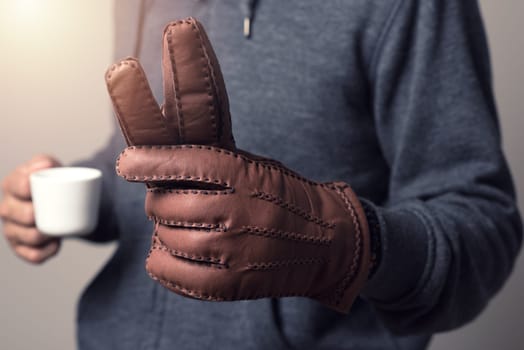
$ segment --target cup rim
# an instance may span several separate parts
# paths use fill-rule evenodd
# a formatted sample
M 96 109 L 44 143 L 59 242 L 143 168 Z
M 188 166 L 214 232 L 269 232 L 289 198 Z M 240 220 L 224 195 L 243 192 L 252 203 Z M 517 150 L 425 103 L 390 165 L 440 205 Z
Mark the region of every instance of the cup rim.
M 95 180 L 102 177 L 102 173 L 99 169 L 87 167 L 81 167 L 67 166 L 65 167 L 56 167 L 39 170 L 34 172 L 30 174 L 30 179 L 33 181 L 42 181 L 51 182 L 70 183 L 88 181 Z M 50 176 L 50 174 L 55 173 L 59 173 L 62 172 L 69 172 L 75 175 L 71 177 L 57 176 Z

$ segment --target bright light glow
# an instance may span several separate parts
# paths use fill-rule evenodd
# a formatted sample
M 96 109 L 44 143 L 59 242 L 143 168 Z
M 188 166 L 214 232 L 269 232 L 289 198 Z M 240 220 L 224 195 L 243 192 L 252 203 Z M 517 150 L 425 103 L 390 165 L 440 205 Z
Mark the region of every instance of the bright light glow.
M 43 11 L 45 10 L 45 0 L 17 0 L 13 2 L 13 8 L 15 16 L 20 20 L 34 20 L 43 15 Z

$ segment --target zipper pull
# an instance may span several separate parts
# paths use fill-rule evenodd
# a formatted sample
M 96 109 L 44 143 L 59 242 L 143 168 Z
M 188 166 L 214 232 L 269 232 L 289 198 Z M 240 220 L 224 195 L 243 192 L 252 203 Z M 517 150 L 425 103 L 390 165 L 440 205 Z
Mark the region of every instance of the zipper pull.
M 245 38 L 250 38 L 251 34 L 251 19 L 250 17 L 246 17 L 244 18 L 243 33 Z
M 243 25 L 243 34 L 246 39 L 250 38 L 252 34 L 252 27 L 254 16 L 255 9 L 257 4 L 257 0 L 242 0 L 240 3 L 242 13 L 244 18 Z

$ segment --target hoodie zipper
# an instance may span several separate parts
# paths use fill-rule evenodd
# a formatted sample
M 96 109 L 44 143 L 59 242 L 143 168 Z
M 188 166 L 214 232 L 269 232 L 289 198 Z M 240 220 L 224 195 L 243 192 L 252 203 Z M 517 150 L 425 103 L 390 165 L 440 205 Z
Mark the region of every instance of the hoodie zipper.
M 240 4 L 241 10 L 243 17 L 243 34 L 246 39 L 250 39 L 252 35 L 252 29 L 255 16 L 256 7 L 259 0 L 240 0 Z M 149 0 L 140 0 L 139 5 L 138 20 L 135 44 L 134 51 L 133 53 L 135 58 L 139 58 L 141 52 L 144 24 Z
M 256 7 L 258 0 L 241 0 L 240 4 L 242 13 L 244 17 L 243 26 L 243 33 L 245 38 L 248 39 L 251 37 L 252 31 L 252 26 L 254 19 L 254 15 Z

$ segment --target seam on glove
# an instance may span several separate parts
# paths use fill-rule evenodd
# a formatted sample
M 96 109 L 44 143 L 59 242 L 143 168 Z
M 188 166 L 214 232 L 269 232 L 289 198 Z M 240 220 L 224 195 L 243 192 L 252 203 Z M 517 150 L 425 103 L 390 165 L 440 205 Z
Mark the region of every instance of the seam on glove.
M 302 208 L 297 206 L 292 203 L 288 202 L 281 198 L 264 192 L 258 191 L 252 192 L 252 197 L 254 197 L 266 201 L 283 208 L 294 214 L 299 216 L 324 228 L 333 229 L 337 226 L 333 223 L 327 222 Z
M 169 248 L 159 237 L 156 243 L 152 246 L 151 250 L 157 250 L 164 251 L 169 253 L 173 256 L 187 259 L 196 262 L 208 263 L 210 265 L 206 265 L 206 267 L 211 267 L 219 269 L 228 269 L 229 267 L 227 263 L 220 258 L 216 258 L 207 256 L 203 256 L 186 253 L 175 249 Z
M 220 141 L 218 135 L 218 131 L 216 123 L 217 118 L 216 117 L 217 112 L 215 106 L 217 102 L 212 98 L 213 94 L 213 90 L 210 81 L 212 81 L 214 86 L 216 95 L 219 96 L 219 90 L 216 84 L 216 78 L 213 73 L 213 68 L 210 61 L 209 56 L 205 47 L 200 30 L 193 20 L 191 21 L 191 25 L 199 40 L 200 46 L 200 50 L 202 53 L 202 58 L 200 58 L 204 61 L 203 68 L 204 73 L 205 72 L 206 76 L 208 95 L 210 102 L 208 106 L 210 114 L 210 117 L 213 133 L 215 137 L 215 142 L 217 143 Z
M 130 149 L 140 149 L 144 148 L 149 149 L 162 149 L 165 147 L 159 146 L 149 146 L 145 147 L 141 146 L 132 146 L 134 147 L 129 147 L 120 153 L 116 161 L 116 169 L 117 175 L 123 178 L 127 181 L 137 181 L 142 182 L 160 180 L 169 180 L 173 181 L 182 180 L 186 180 L 202 182 L 220 185 L 228 188 L 233 190 L 233 187 L 227 182 L 222 182 L 217 179 L 213 179 L 205 177 L 198 177 L 187 175 L 154 175 L 148 176 L 128 175 L 124 174 L 120 169 L 120 164 L 122 157 L 127 157 L 126 151 Z
M 224 297 L 212 296 L 204 292 L 186 288 L 176 282 L 161 278 L 154 274 L 149 267 L 149 261 L 154 247 L 160 244 L 156 228 L 153 235 L 151 248 L 146 259 L 146 270 L 150 278 L 171 290 L 180 294 L 187 295 L 198 299 L 212 301 L 229 301 L 236 300 L 234 296 L 228 297 Z M 311 296 L 307 293 L 301 292 L 300 293 L 286 292 L 279 292 L 281 293 L 259 294 L 255 293 L 244 297 L 242 299 L 276 298 L 285 297 L 306 297 Z
M 149 216 L 148 219 L 160 224 L 167 226 L 173 226 L 181 228 L 198 229 L 204 229 L 210 231 L 223 232 L 227 232 L 227 227 L 223 224 L 213 224 L 198 222 L 185 222 L 173 220 L 168 220 L 164 219 L 154 216 Z
M 179 134 L 179 142 L 184 143 L 185 138 L 184 131 L 184 119 L 182 109 L 182 105 L 180 99 L 180 94 L 179 87 L 178 78 L 175 61 L 171 45 L 172 39 L 171 40 L 172 34 L 171 28 L 166 35 L 166 39 L 168 42 L 168 49 L 170 57 L 171 69 L 173 73 L 173 78 L 174 82 L 173 82 L 175 102 L 176 109 L 178 118 Z M 183 21 L 178 21 L 171 24 L 174 25 L 183 23 Z
M 163 194 L 181 194 L 185 195 L 190 194 L 213 195 L 226 195 L 235 193 L 233 188 L 225 190 L 184 190 L 169 189 L 159 188 L 147 188 L 147 192 Z
M 329 188 L 328 184 L 319 183 L 306 179 L 290 170 L 273 165 L 267 163 L 269 162 L 253 160 L 243 155 L 219 148 L 211 146 L 193 145 L 144 145 L 140 146 L 132 146 L 128 147 L 122 151 L 117 159 L 117 174 L 127 180 L 129 178 L 138 177 L 131 175 L 124 175 L 119 168 L 119 160 L 123 157 L 127 156 L 126 152 L 133 150 L 138 150 L 142 149 L 147 150 L 152 150 L 156 149 L 163 150 L 188 149 L 199 149 L 213 151 L 235 158 L 239 158 L 248 163 L 268 169 L 275 170 L 285 175 L 313 186 L 317 186 L 325 188 Z M 145 178 L 145 180 L 149 180 L 156 176 L 162 176 L 167 180 L 175 178 L 171 175 L 153 175 L 151 176 L 142 176 L 139 178 Z
M 270 229 L 261 227 L 253 226 L 242 226 L 242 233 L 246 233 L 248 234 L 270 238 L 289 240 L 298 241 L 306 243 L 329 246 L 333 240 L 330 238 L 309 236 L 307 235 L 294 232 L 274 229 Z
M 277 269 L 286 268 L 298 265 L 305 265 L 324 264 L 329 262 L 329 259 L 323 258 L 305 258 L 303 259 L 296 259 L 279 261 L 269 262 L 258 262 L 250 263 L 245 267 L 249 270 L 273 270 Z
M 360 223 L 355 212 L 354 206 L 350 198 L 342 191 L 350 186 L 341 187 L 343 186 L 332 185 L 335 191 L 343 200 L 350 214 L 355 231 L 355 248 L 353 252 L 353 258 L 347 272 L 344 277 L 336 288 L 334 293 L 336 305 L 340 304 L 344 293 L 351 283 L 355 276 L 356 271 L 361 259 L 362 245 L 362 235 Z

